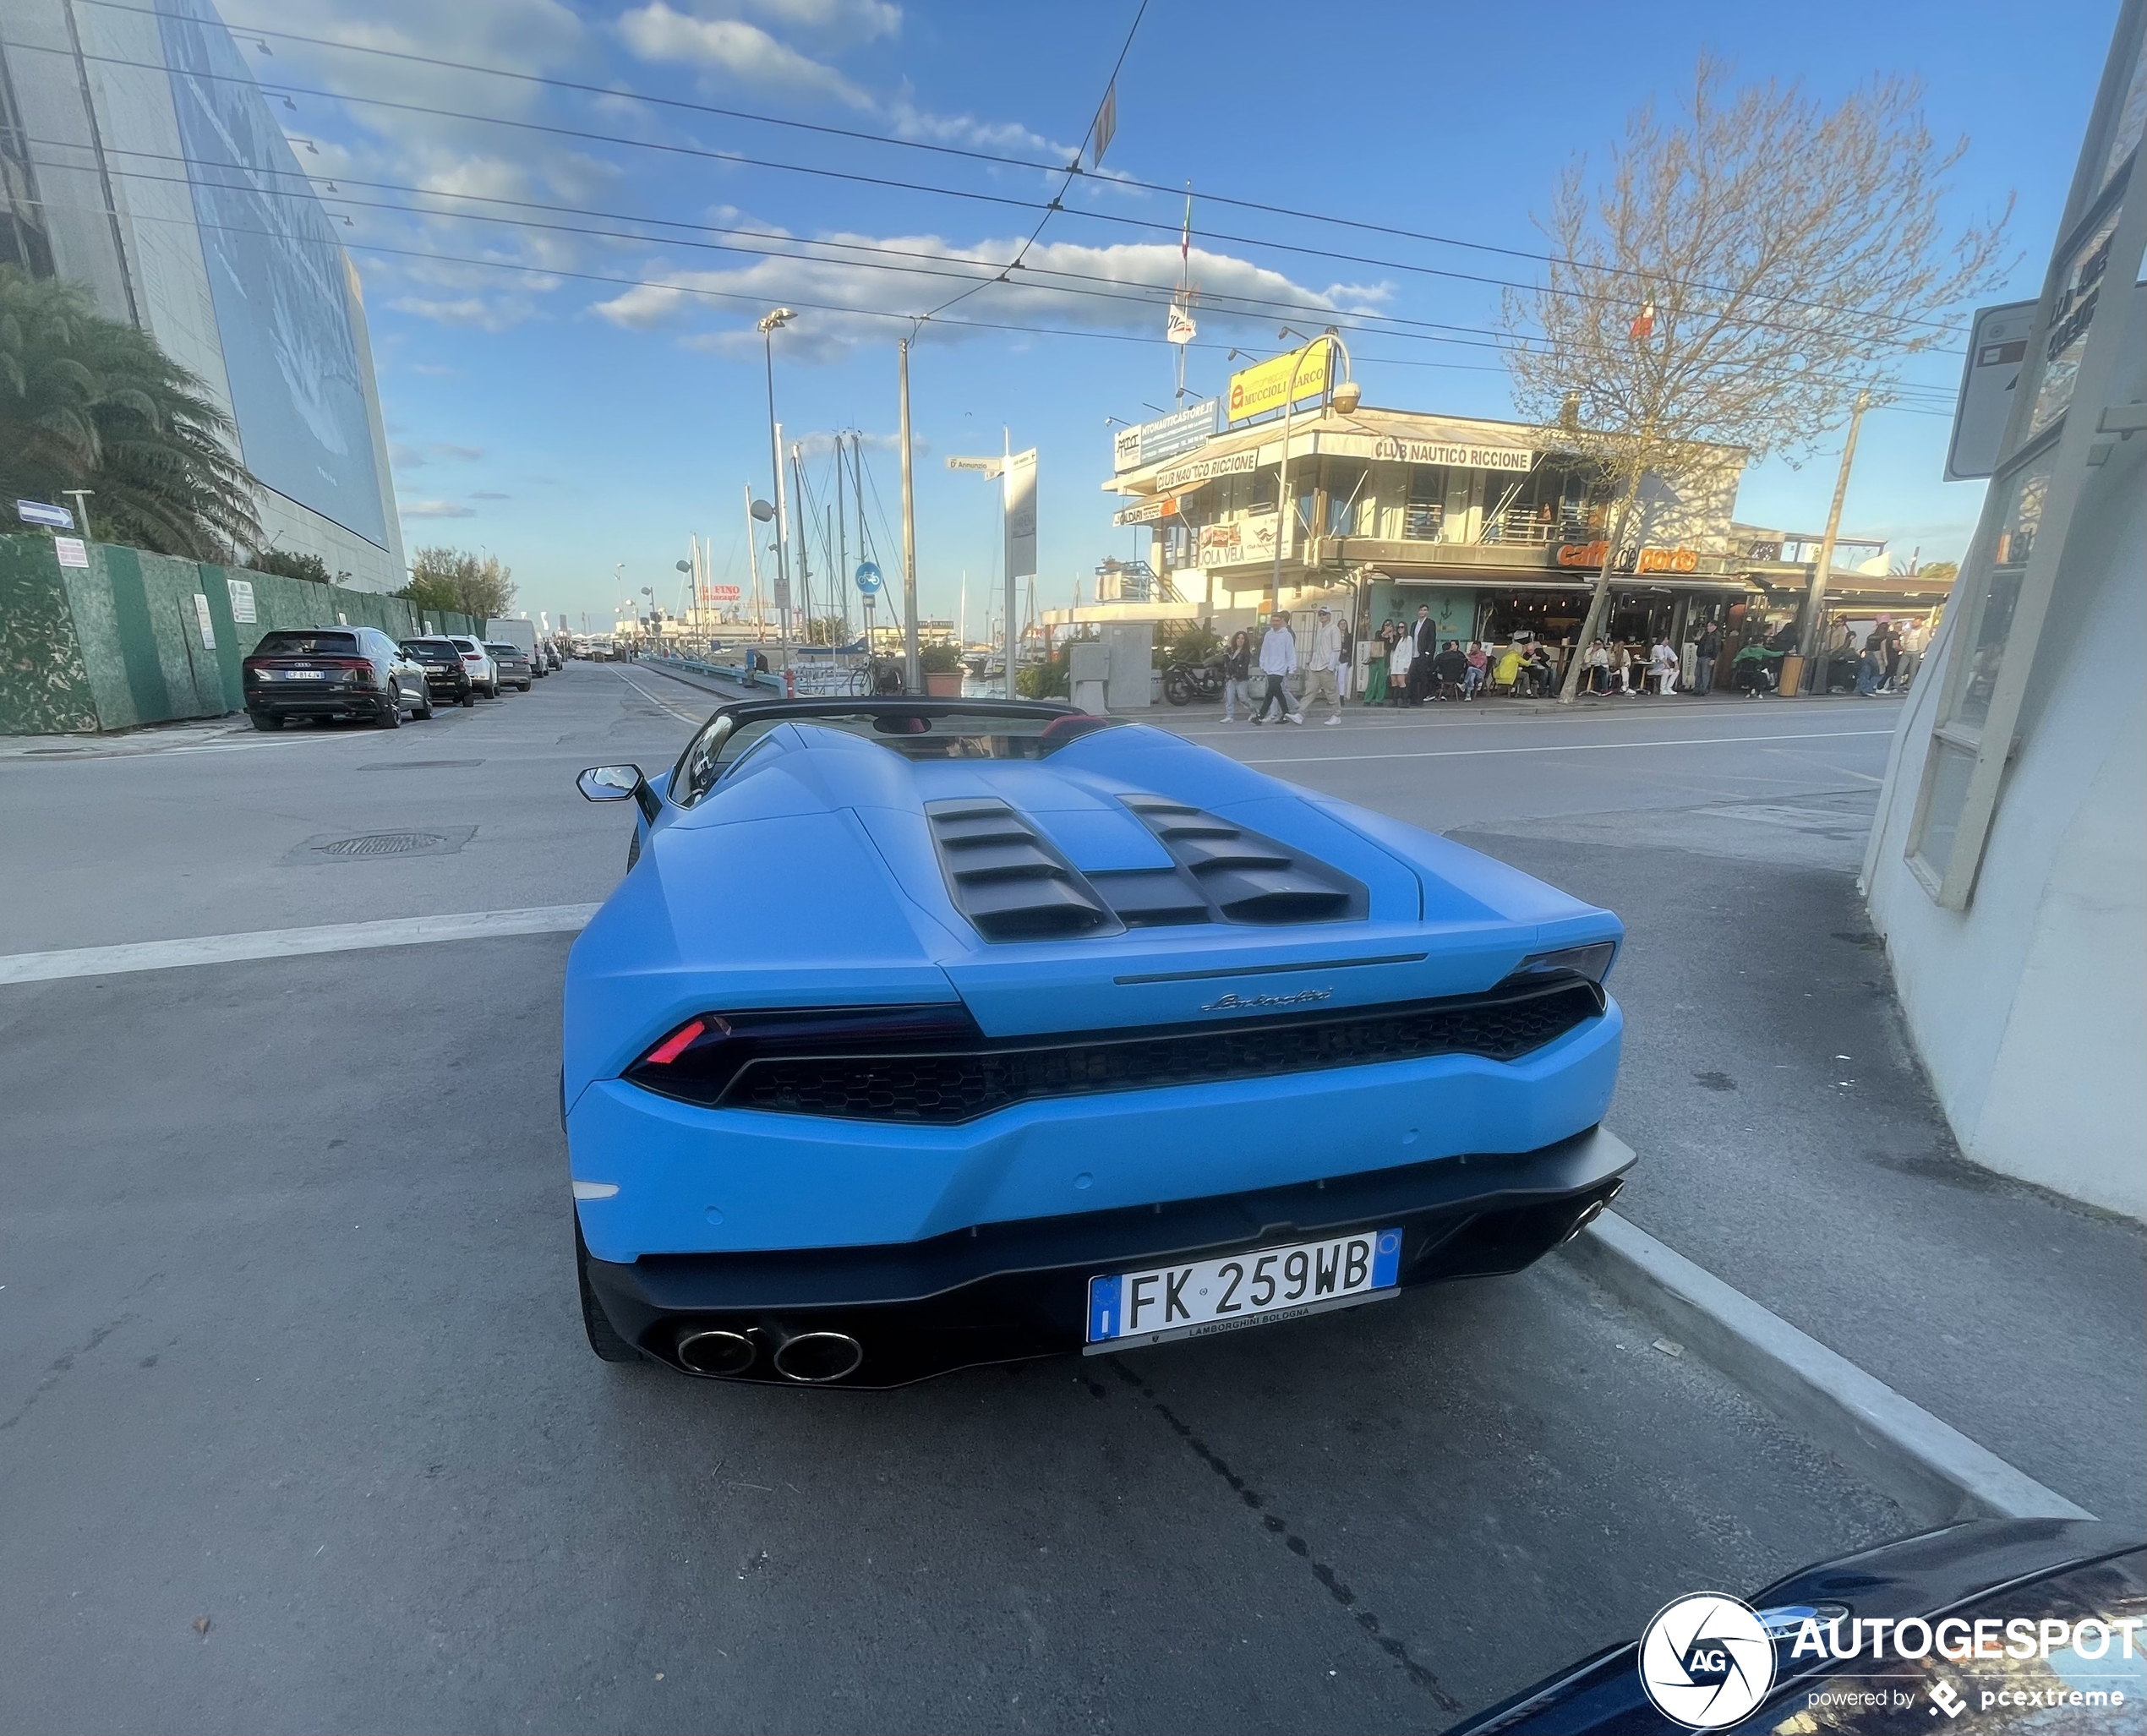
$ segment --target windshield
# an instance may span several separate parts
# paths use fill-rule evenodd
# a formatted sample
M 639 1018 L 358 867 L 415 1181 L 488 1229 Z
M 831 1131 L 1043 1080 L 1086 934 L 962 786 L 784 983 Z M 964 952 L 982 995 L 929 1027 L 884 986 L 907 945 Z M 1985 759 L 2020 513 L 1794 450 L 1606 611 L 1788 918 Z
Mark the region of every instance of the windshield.
M 863 737 L 912 760 L 1032 760 L 1043 758 L 1084 734 L 1123 721 L 1073 714 L 999 712 L 982 709 L 938 714 L 868 711 L 804 714 L 773 712 L 741 718 L 728 712 L 711 719 L 682 755 L 671 782 L 670 796 L 681 805 L 691 806 L 705 794 L 750 748 L 783 723 L 833 729 Z
M 352 655 L 359 650 L 357 635 L 349 631 L 292 631 L 265 634 L 253 654 L 265 657 L 301 657 L 330 655 Z

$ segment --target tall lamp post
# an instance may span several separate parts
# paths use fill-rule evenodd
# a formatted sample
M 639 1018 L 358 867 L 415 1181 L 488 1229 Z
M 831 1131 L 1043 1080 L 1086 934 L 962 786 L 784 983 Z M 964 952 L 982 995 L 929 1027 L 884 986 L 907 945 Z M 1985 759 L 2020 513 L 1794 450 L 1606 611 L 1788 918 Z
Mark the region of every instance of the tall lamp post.
M 1278 462 L 1277 489 L 1277 523 L 1269 602 L 1269 612 L 1279 609 L 1281 570 L 1295 514 L 1287 489 L 1290 442 L 1297 381 L 1304 362 L 1312 355 L 1315 347 L 1323 344 L 1341 353 L 1351 409 L 1356 401 L 1356 388 L 1348 376 L 1353 371 L 1346 346 L 1331 326 L 1317 337 L 1308 341 L 1293 362 L 1286 392 L 1281 454 Z M 1342 395 L 1344 386 L 1330 385 L 1336 397 Z M 1279 336 L 1299 336 L 1286 326 Z
M 773 500 L 778 503 L 778 515 L 775 526 L 778 570 L 777 577 L 779 637 L 786 692 L 789 678 L 789 590 L 784 522 L 779 510 L 784 494 L 779 429 L 776 420 L 773 385 L 772 333 L 796 317 L 789 308 L 778 308 L 762 317 L 757 325 L 764 342 Z

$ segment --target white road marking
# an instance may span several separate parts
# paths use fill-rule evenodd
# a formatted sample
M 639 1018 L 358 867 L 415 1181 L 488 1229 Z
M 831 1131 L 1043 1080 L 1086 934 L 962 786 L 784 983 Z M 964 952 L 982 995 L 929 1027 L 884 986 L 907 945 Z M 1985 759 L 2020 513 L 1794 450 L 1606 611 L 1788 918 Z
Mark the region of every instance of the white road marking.
M 1306 756 L 1240 760 L 1237 763 L 1256 766 L 1276 766 L 1358 761 L 1434 757 L 1454 757 L 1646 750 L 1677 746 L 1742 744 L 1892 735 L 1891 729 L 1823 732 L 1601 743 L 1549 744 L 1485 748 L 1396 751 L 1381 748 L 1358 754 Z
M 301 955 L 511 936 L 579 931 L 601 907 L 587 903 L 462 913 L 158 941 L 0 956 L 0 985 L 94 976 Z
M 707 721 L 706 715 L 692 715 L 679 710 L 634 680 L 621 670 L 614 670 L 619 678 L 642 696 L 676 718 L 697 727 Z

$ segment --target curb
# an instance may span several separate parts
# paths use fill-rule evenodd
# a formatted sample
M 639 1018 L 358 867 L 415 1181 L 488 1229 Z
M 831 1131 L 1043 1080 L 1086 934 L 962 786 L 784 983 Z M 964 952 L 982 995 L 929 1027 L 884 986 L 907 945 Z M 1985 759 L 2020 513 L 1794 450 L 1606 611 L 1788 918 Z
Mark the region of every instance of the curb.
M 1974 1517 L 2093 1519 L 2094 1515 L 2026 1475 L 1856 1366 L 1613 1212 L 1604 1211 L 1562 1251 L 1569 1260 L 1612 1294 L 1653 1318 L 1698 1356 L 1910 1512 L 1942 1523 Z

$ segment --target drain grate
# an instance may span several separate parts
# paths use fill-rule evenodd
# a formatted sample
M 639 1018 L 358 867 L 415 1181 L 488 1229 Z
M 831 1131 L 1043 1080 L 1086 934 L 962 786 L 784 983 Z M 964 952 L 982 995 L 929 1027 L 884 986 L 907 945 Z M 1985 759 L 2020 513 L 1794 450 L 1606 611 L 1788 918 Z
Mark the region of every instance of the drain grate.
M 375 833 L 342 839 L 316 847 L 321 854 L 340 857 L 368 857 L 411 853 L 434 849 L 448 841 L 437 834 L 402 832 Z

